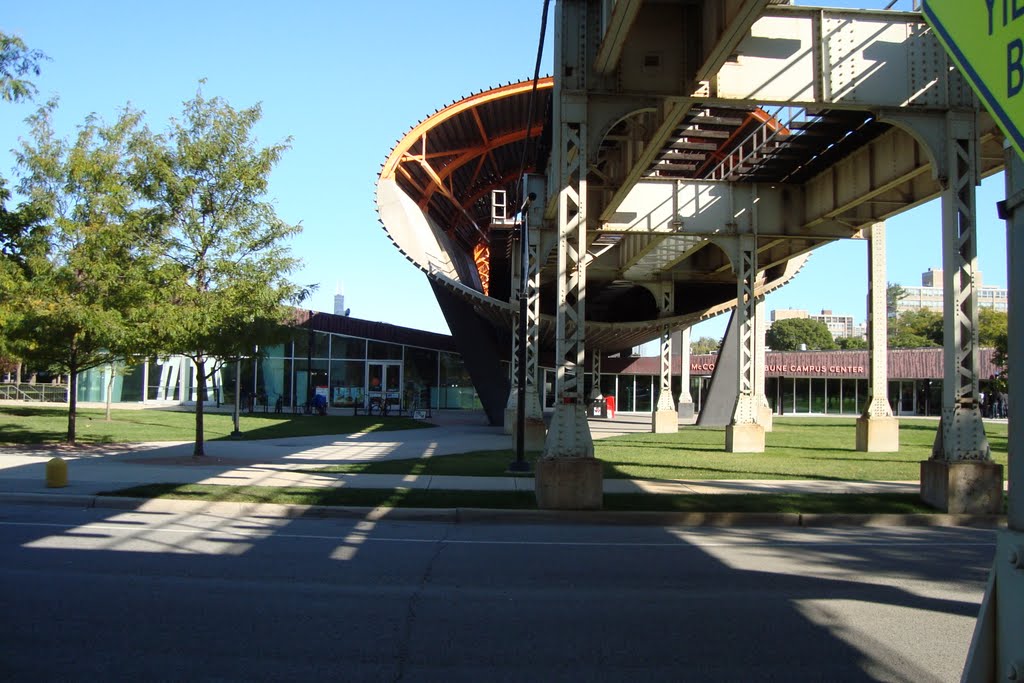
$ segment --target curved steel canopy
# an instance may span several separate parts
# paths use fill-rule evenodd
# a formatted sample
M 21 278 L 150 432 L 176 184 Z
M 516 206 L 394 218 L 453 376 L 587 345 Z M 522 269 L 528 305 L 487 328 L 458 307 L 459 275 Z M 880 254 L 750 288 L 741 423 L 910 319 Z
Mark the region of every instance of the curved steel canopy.
M 545 129 L 551 117 L 552 77 L 538 81 L 532 119 L 528 121 L 533 81 L 512 83 L 455 101 L 417 124 L 399 140 L 383 165 L 378 182 L 378 211 L 387 234 L 408 259 L 432 278 L 474 305 L 476 312 L 500 329 L 509 330 L 513 321 L 510 299 L 509 230 L 491 230 L 491 190 L 503 189 L 513 198 L 522 174 L 546 168 L 551 134 Z M 727 287 L 710 297 L 703 297 L 697 309 L 667 320 L 636 306 L 651 298 L 641 287 L 632 287 L 621 281 L 594 286 L 595 317 L 588 321 L 588 343 L 606 350 L 626 349 L 657 337 L 665 324 L 688 325 L 730 310 L 735 304 L 733 289 Z M 666 176 L 712 172 L 754 125 L 782 126 L 761 110 L 722 112 L 701 122 L 702 137 L 696 137 L 693 127 L 667 147 L 650 173 Z M 804 260 L 801 256 L 762 284 L 765 292 L 782 284 L 798 271 Z M 543 347 L 552 344 L 554 332 L 550 316 L 542 315 L 540 340 Z M 620 299 L 629 316 L 610 315 L 601 299 Z M 676 163 L 683 147 L 691 148 L 685 166 Z M 617 131 L 611 130 L 608 138 L 613 140 Z M 542 309 L 548 309 L 548 302 L 542 299 Z

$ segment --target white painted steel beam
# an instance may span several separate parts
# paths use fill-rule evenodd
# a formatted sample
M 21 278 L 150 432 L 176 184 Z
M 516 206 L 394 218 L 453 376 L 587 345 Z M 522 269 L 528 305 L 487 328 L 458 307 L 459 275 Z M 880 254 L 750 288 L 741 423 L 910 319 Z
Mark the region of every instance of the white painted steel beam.
M 610 75 L 617 67 L 631 27 L 641 6 L 641 0 L 604 0 L 602 11 L 603 32 L 599 48 L 594 61 L 594 67 L 598 74 Z
M 737 102 L 873 110 L 886 107 L 946 110 L 950 108 L 973 107 L 974 96 L 918 13 L 827 9 L 779 6 L 766 9 L 735 49 L 736 58 L 709 75 L 708 92 L 702 102 Z
M 894 416 L 888 400 L 887 347 L 887 291 L 885 237 L 885 227 L 883 223 L 872 225 L 869 246 L 869 285 L 868 289 L 870 322 L 869 329 L 869 359 L 870 369 L 868 390 L 870 398 L 863 412 L 863 418 L 888 418 Z

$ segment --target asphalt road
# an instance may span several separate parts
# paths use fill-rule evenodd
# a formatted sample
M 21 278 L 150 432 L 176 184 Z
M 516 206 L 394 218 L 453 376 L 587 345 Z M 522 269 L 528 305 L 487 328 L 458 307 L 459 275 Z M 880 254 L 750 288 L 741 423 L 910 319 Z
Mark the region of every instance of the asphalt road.
M 227 518 L 215 516 L 10 505 L 0 508 L 0 680 L 70 680 L 611 681 L 956 681 L 963 664 L 993 553 L 994 532 L 960 528 L 722 529 L 491 523 L 463 524 L 332 519 Z

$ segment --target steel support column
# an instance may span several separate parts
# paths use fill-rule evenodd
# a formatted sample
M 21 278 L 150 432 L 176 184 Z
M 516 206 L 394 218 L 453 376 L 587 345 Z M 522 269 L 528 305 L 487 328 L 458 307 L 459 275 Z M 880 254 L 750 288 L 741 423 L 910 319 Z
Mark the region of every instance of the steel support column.
M 976 216 L 977 155 L 973 117 L 950 115 L 947 121 L 947 176 L 941 199 L 942 205 L 943 283 L 944 295 L 944 368 L 943 401 L 941 421 L 933 447 L 932 458 L 949 462 L 970 461 L 990 462 L 990 449 L 985 435 L 980 408 L 978 368 L 979 362 L 977 321 L 978 317 L 978 302 L 975 288 L 977 267 Z
M 979 614 L 961 681 L 1021 680 L 1024 675 L 1024 590 L 1024 505 L 1024 488 L 1010 484 L 1008 495 L 1007 528 L 998 532 L 994 563 Z M 1024 291 L 1024 267 L 1013 267 L 1024 263 L 1024 162 L 1006 142 L 1006 199 L 1000 210 L 1007 221 L 1007 250 L 1010 299 L 1008 328 L 1008 365 L 1021 366 L 1020 359 L 1024 358 L 1024 305 L 1016 295 Z M 1020 473 L 1024 467 L 1024 420 L 1009 420 L 1008 456 L 1010 472 Z
M 671 341 L 671 328 L 666 325 L 662 330 L 660 342 L 660 378 L 658 399 L 652 417 L 652 433 L 674 433 L 678 431 L 678 416 L 672 396 L 671 376 L 672 364 Z M 674 314 L 674 283 L 670 282 L 661 283 L 659 295 L 659 316 L 668 317 Z
M 594 13 L 599 7 L 585 0 L 562 0 L 557 7 L 555 21 L 555 67 L 559 74 L 555 84 L 550 168 L 545 216 L 554 222 L 557 235 L 556 310 L 556 393 L 554 411 L 541 458 L 537 461 L 534 483 L 538 507 L 545 509 L 596 509 L 603 505 L 603 480 L 601 463 L 595 458 L 583 392 L 585 351 L 584 340 L 588 193 L 587 178 L 590 163 L 587 89 L 592 72 L 589 60 L 595 46 Z
M 532 230 L 528 240 L 528 275 L 526 292 L 527 304 L 526 386 L 527 407 L 526 412 L 527 420 L 543 420 L 543 416 L 538 388 L 539 366 L 539 359 L 540 283 L 540 266 L 539 253 L 540 235 L 539 230 Z
M 519 326 L 522 322 L 519 313 L 519 307 L 515 304 L 519 301 L 522 280 L 521 259 L 517 249 L 513 249 L 511 256 L 511 292 L 510 301 L 513 302 L 511 343 L 511 359 L 510 366 L 511 372 L 509 396 L 505 408 L 503 425 L 505 434 L 514 434 L 518 409 Z
M 950 113 L 947 117 L 944 189 L 942 195 L 942 227 L 944 298 L 944 370 L 942 415 L 930 459 L 921 463 L 921 496 L 925 502 L 950 513 L 993 513 L 1001 511 L 1003 506 L 1002 466 L 992 462 L 980 409 L 978 368 L 979 362 L 977 321 L 978 305 L 975 288 L 977 267 L 975 188 L 978 182 L 978 167 L 975 119 L 973 114 Z
M 560 140 L 564 146 L 557 214 L 558 241 L 557 245 L 556 322 L 556 356 L 555 407 L 544 450 L 544 458 L 577 457 L 593 457 L 594 452 L 592 439 L 587 422 L 585 400 L 583 393 L 585 296 L 585 267 L 587 182 L 586 178 L 587 128 L 584 118 L 585 106 L 572 107 L 580 115 L 576 121 L 562 121 L 560 128 Z M 563 103 L 563 117 L 568 113 Z
M 681 390 L 678 403 L 677 412 L 678 418 L 689 423 L 693 420 L 695 411 L 693 400 L 690 390 L 691 329 L 687 327 L 679 331 L 680 379 Z
M 737 280 L 738 348 L 737 384 L 738 392 L 731 422 L 726 428 L 726 452 L 763 452 L 765 444 L 765 430 L 757 421 L 759 404 L 756 395 L 756 376 L 755 369 L 757 350 L 757 338 L 755 285 L 758 270 L 756 237 L 752 235 L 741 235 L 729 241 L 733 247 L 731 251 L 733 267 Z
M 528 451 L 538 451 L 543 450 L 546 438 L 546 430 L 538 387 L 538 376 L 539 368 L 538 357 L 540 306 L 540 272 L 539 253 L 540 231 L 535 229 L 528 232 L 527 249 L 526 308 L 525 386 L 524 448 Z
M 755 307 L 755 352 L 754 377 L 755 401 L 757 405 L 757 422 L 761 425 L 765 432 L 771 432 L 773 428 L 773 415 L 771 406 L 767 399 L 765 388 L 765 368 L 766 364 L 765 339 L 766 326 L 765 321 L 765 299 L 762 297 L 757 300 Z
M 868 252 L 869 352 L 869 400 L 857 421 L 856 436 L 856 450 L 867 452 L 895 452 L 899 450 L 898 431 L 898 421 L 894 418 L 887 396 L 888 387 L 887 368 L 887 294 L 885 228 L 884 222 L 871 225 Z

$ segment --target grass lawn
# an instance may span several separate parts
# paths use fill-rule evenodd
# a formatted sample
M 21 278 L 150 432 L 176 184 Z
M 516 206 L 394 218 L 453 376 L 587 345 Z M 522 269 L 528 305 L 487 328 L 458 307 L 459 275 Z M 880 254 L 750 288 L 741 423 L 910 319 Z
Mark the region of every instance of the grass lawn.
M 453 491 L 409 489 L 392 489 L 237 487 L 191 484 L 153 484 L 106 492 L 99 495 L 147 498 L 164 498 L 224 502 L 269 503 L 335 506 L 435 508 L 537 509 L 533 492 Z M 687 495 L 605 494 L 602 505 L 605 510 L 632 511 L 775 513 L 905 514 L 938 512 L 921 502 L 916 494 L 825 494 Z
M 76 430 L 77 442 L 85 444 L 156 441 L 192 441 L 195 434 L 195 412 L 156 409 L 134 410 L 112 410 L 112 421 L 107 422 L 102 409 L 83 409 L 78 411 Z M 246 440 L 318 435 L 425 428 L 434 425 L 404 417 L 329 415 L 324 416 L 257 414 L 243 413 L 240 419 L 241 438 Z M 0 445 L 43 444 L 64 441 L 67 430 L 67 408 L 9 405 L 1 405 L 0 410 Z M 233 429 L 232 415 L 224 413 L 204 413 L 204 435 L 206 440 L 228 439 Z
M 938 424 L 936 420 L 900 419 L 900 451 L 896 453 L 863 453 L 855 450 L 855 421 L 851 418 L 779 418 L 774 421 L 774 430 L 766 435 L 766 452 L 754 454 L 724 453 L 724 428 L 683 427 L 678 434 L 635 433 L 595 441 L 596 456 L 603 461 L 605 478 L 676 479 L 695 480 L 732 479 L 918 480 L 919 462 L 929 457 Z M 479 476 L 506 476 L 506 468 L 515 455 L 510 450 L 467 453 L 412 460 L 398 460 L 329 466 L 316 471 Z M 995 462 L 1007 465 L 1007 427 L 1006 423 L 986 423 L 986 431 Z M 527 455 L 535 461 L 537 453 Z

